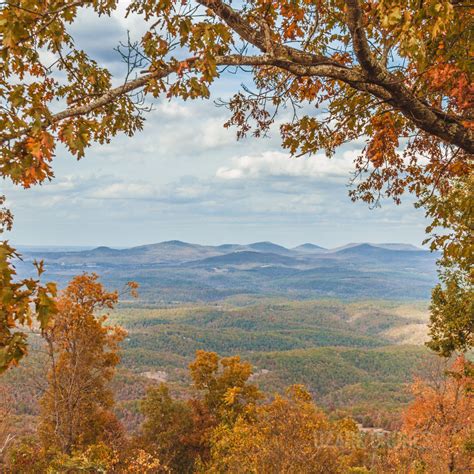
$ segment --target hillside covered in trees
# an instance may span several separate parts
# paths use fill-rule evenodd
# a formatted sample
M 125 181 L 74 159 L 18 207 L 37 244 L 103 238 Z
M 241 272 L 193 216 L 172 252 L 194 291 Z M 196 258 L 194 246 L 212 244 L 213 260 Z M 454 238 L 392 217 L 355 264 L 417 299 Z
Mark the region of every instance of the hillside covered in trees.
M 275 296 L 299 299 L 332 297 L 358 299 L 376 298 L 381 299 L 427 300 L 436 281 L 436 260 L 440 255 L 405 244 L 351 244 L 335 249 L 327 249 L 309 244 L 290 249 L 268 242 L 259 242 L 247 245 L 222 244 L 218 246 L 200 245 L 177 241 L 170 241 L 124 249 L 101 247 L 79 251 L 64 251 L 23 249 L 23 260 L 16 264 L 20 276 L 29 277 L 34 276 L 32 262 L 36 260 L 44 260 L 45 277 L 65 286 L 72 275 L 85 271 L 97 271 L 109 287 L 119 288 L 130 279 L 140 284 L 140 299 L 153 303 L 215 301 L 232 295 L 247 294 L 258 296 Z
M 468 444 L 472 401 L 465 390 L 472 382 L 469 377 L 450 380 L 445 371 L 452 365 L 460 374 L 470 363 L 464 359 L 442 362 L 422 345 L 427 336 L 427 309 L 425 304 L 375 301 L 345 303 L 332 300 L 300 301 L 238 297 L 211 305 L 193 305 L 158 308 L 122 304 L 106 318 L 102 315 L 117 303 L 117 293 L 107 293 L 93 274 L 75 278 L 58 301 L 58 316 L 48 332 L 31 334 L 28 360 L 2 377 L 0 389 L 4 396 L 1 459 L 10 472 L 82 472 L 224 472 L 265 472 L 277 462 L 274 472 L 285 472 L 287 463 L 296 472 L 397 472 L 423 459 L 427 467 L 447 464 L 452 453 L 456 466 L 469 466 Z M 430 421 L 422 418 L 421 425 L 410 426 L 427 403 L 438 403 L 425 398 L 431 393 L 458 414 L 463 410 L 462 433 L 454 449 L 421 455 L 428 443 L 448 442 L 435 429 L 429 439 L 422 438 Z M 460 420 L 452 419 L 450 429 L 455 429 Z M 286 447 L 295 443 L 291 452 Z
M 267 300 L 256 303 L 240 298 L 240 307 L 224 302 L 217 306 L 158 308 L 119 308 L 108 318 L 103 314 L 117 303 L 117 293 L 108 293 L 93 274 L 74 278 L 57 302 L 58 315 L 46 331 L 32 335 L 28 363 L 2 377 L 1 461 L 7 472 L 141 472 L 264 472 L 285 472 L 288 465 L 295 472 L 398 472 L 423 459 L 427 467 L 452 464 L 457 468 L 470 465 L 468 442 L 471 431 L 472 399 L 465 390 L 473 383 L 464 372 L 470 363 L 464 358 L 442 364 L 422 346 L 393 345 L 405 328 L 425 327 L 426 318 L 421 305 L 374 302 L 345 304 L 334 301 L 293 302 L 282 300 Z M 455 445 L 427 454 L 428 443 L 455 442 L 444 439 L 446 427 L 457 431 Z M 455 417 L 438 429 L 431 426 L 433 410 L 452 410 Z M 447 363 L 458 376 L 451 378 L 446 375 Z

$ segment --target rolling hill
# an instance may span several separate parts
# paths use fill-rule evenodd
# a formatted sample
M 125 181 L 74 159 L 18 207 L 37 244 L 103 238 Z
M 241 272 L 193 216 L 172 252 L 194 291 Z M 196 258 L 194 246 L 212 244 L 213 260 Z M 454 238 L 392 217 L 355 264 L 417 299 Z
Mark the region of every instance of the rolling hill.
M 300 245 L 292 249 L 293 251 L 302 252 L 310 252 L 308 253 L 317 252 L 323 252 L 328 250 L 320 246 L 310 243 L 306 243 L 301 245 Z
M 328 249 L 309 243 L 291 249 L 269 242 L 257 242 L 246 245 L 226 244 L 215 246 L 193 244 L 174 240 L 124 249 L 100 247 L 78 251 L 27 251 L 23 253 L 24 260 L 16 265 L 21 276 L 33 275 L 32 260 L 44 259 L 46 267 L 46 278 L 51 278 L 63 285 L 74 275 L 85 271 L 98 273 L 109 287 L 120 288 L 129 280 L 137 281 L 141 285 L 140 296 L 143 301 L 163 302 L 212 301 L 233 295 L 246 294 L 265 296 L 281 296 L 297 299 L 332 297 L 354 299 L 360 298 L 403 299 L 427 299 L 436 280 L 435 254 L 404 244 L 352 244 L 334 249 Z

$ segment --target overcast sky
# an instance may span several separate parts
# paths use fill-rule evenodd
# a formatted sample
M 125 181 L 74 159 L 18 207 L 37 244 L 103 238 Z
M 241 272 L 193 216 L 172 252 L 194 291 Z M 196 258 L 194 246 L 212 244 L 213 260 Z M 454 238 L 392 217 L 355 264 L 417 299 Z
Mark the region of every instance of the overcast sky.
M 363 203 L 352 203 L 348 197 L 348 185 L 353 158 L 361 151 L 362 142 L 346 146 L 330 161 L 323 154 L 307 158 L 291 158 L 281 147 L 277 129 L 267 138 L 236 141 L 235 131 L 222 128 L 227 116 L 226 110 L 215 107 L 212 101 L 185 102 L 163 100 L 154 102 L 154 110 L 148 114 L 144 130 L 131 138 L 118 136 L 108 145 L 88 148 L 85 158 L 78 162 L 62 149 L 58 149 L 53 182 L 28 190 L 17 188 L 4 181 L 2 188 L 15 215 L 15 230 L 7 237 L 17 245 L 89 245 L 130 246 L 175 239 L 198 243 L 244 243 L 267 240 L 290 246 L 310 242 L 330 247 L 352 242 L 404 242 L 420 245 L 424 235 L 423 213 L 406 200 L 400 207 L 386 200 L 380 208 L 371 210 Z M 128 29 L 136 39 L 144 26 L 134 18 L 123 20 L 120 15 L 99 19 L 86 12 L 74 25 L 78 45 L 84 48 L 101 64 L 105 63 L 119 79 L 123 70 L 118 54 L 112 50 L 120 40 L 126 40 Z M 221 78 L 213 90 L 213 99 L 228 97 L 250 78 L 228 74 Z

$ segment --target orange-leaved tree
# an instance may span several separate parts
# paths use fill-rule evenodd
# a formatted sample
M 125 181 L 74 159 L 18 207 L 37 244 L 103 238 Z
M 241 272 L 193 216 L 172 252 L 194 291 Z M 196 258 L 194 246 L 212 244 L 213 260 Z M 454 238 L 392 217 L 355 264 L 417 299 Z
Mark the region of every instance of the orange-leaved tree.
M 401 431 L 404 436 L 388 458 L 392 462 L 387 466 L 387 470 L 392 469 L 396 472 L 423 472 L 437 474 L 449 472 L 471 472 L 474 467 L 474 399 L 473 395 L 474 385 L 472 363 L 460 355 L 450 367 L 446 361 L 443 365 L 446 369 L 441 372 L 440 367 L 431 376 L 415 382 L 413 388 L 414 400 L 405 412 L 403 425 Z
M 361 436 L 355 423 L 348 419 L 332 421 L 315 405 L 306 389 L 301 386 L 292 386 L 287 391 L 287 397 L 277 396 L 272 402 L 259 405 L 246 417 L 240 416 L 232 427 L 220 425 L 212 434 L 211 460 L 203 466 L 202 472 L 211 473 L 231 472 L 236 473 L 260 472 L 283 473 L 331 473 L 350 472 L 351 467 L 361 467 L 360 471 L 352 472 L 368 472 L 364 467 L 364 448 Z
M 101 441 L 112 443 L 120 436 L 121 430 L 119 423 L 111 409 L 114 403 L 112 391 L 108 385 L 112 378 L 119 360 L 118 345 L 124 338 L 125 332 L 121 327 L 106 325 L 107 315 L 97 313 L 114 307 L 118 298 L 118 292 L 107 292 L 94 274 L 84 274 L 74 278 L 57 300 L 57 312 L 43 332 L 49 358 L 48 387 L 40 402 L 41 406 L 39 433 L 45 450 L 58 451 L 69 455 L 76 449 L 81 449 Z
M 113 88 L 111 72 L 76 47 L 71 27 L 80 9 L 87 8 L 99 15 L 117 14 L 118 0 L 42 0 L 22 0 L 5 3 L 0 13 L 0 32 L 2 36 L 0 87 L 5 103 L 1 110 L 0 169 L 2 174 L 28 186 L 53 176 L 50 166 L 58 142 L 64 143 L 70 152 L 80 157 L 93 141 L 106 142 L 119 131 L 131 134 L 142 127 L 143 117 L 133 94 L 140 90 L 149 95 L 191 98 L 208 97 L 210 84 L 218 78 L 226 67 L 244 67 L 252 71 L 256 94 L 238 93 L 229 104 L 233 114 L 230 122 L 246 133 L 254 122 L 258 133 L 264 132 L 274 119 L 273 109 L 289 104 L 308 103 L 320 108 L 319 113 L 302 114 L 282 126 L 284 145 L 294 152 L 310 153 L 324 148 L 331 154 L 336 147 L 355 138 L 367 137 L 368 143 L 360 166 L 373 165 L 372 184 L 388 183 L 390 193 L 397 196 L 406 185 L 417 187 L 446 175 L 457 176 L 466 174 L 468 154 L 474 153 L 473 98 L 470 50 L 471 6 L 462 0 L 429 0 L 420 4 L 409 1 L 375 0 L 294 0 L 290 1 L 246 0 L 235 6 L 222 0 L 185 0 L 181 1 L 135 0 L 128 2 L 126 13 L 141 16 L 146 30 L 137 45 L 131 45 L 129 61 L 146 72 L 135 79 L 129 74 L 120 86 Z M 406 161 L 395 153 L 400 141 L 408 141 Z M 457 152 L 446 157 L 440 153 L 439 144 L 455 147 Z M 48 51 L 57 59 L 51 67 L 46 55 L 39 51 Z M 54 104 L 57 98 L 67 105 L 61 111 Z M 429 161 L 421 160 L 424 153 Z
M 215 353 L 198 350 L 194 361 L 190 365 L 190 374 L 195 388 L 203 393 L 203 402 L 208 411 L 213 415 L 218 423 L 233 423 L 239 415 L 243 413 L 249 405 L 253 405 L 259 400 L 263 398 L 263 394 L 259 390 L 255 384 L 249 383 L 249 379 L 253 371 L 251 364 L 241 360 L 239 356 L 221 358 Z
M 204 462 L 209 459 L 212 432 L 219 426 L 230 428 L 239 417 L 248 413 L 263 396 L 254 384 L 248 382 L 252 372 L 252 366 L 236 356 L 220 358 L 216 353 L 198 350 L 195 359 L 190 365 L 190 374 L 197 394 L 189 400 L 179 400 L 173 399 L 167 386 L 150 387 L 141 405 L 141 410 L 145 418 L 140 436 L 137 441 L 154 454 L 175 472 L 194 472 L 197 461 Z

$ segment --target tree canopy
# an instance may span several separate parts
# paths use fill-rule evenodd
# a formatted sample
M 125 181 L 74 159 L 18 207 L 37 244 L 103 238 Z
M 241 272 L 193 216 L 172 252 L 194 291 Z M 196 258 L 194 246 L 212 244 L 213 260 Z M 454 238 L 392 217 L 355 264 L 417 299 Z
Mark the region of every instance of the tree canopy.
M 84 274 L 74 278 L 57 300 L 57 312 L 43 332 L 43 337 L 46 343 L 49 364 L 48 379 L 48 386 L 41 400 L 42 413 L 39 431 L 45 447 L 49 450 L 59 449 L 63 452 L 69 454 L 75 449 L 91 444 L 91 440 L 108 440 L 120 437 L 120 427 L 111 409 L 113 405 L 113 395 L 108 384 L 114 375 L 116 366 L 119 362 L 118 345 L 127 333 L 120 327 L 106 325 L 106 315 L 97 316 L 97 311 L 112 309 L 118 300 L 118 292 L 107 292 L 99 281 L 97 275 Z
M 112 73 L 76 46 L 69 28 L 81 8 L 90 8 L 100 15 L 110 15 L 117 7 L 117 0 L 41 1 L 23 0 L 19 2 L 5 2 L 0 15 L 0 33 L 2 37 L 0 88 L 4 104 L 0 116 L 2 126 L 0 160 L 2 174 L 28 187 L 52 176 L 50 165 L 58 142 L 64 143 L 71 153 L 81 158 L 92 141 L 103 143 L 119 132 L 131 134 L 141 128 L 144 118 L 136 96 L 138 90 L 147 95 L 189 98 L 209 97 L 209 85 L 231 67 L 246 67 L 252 72 L 255 92 L 238 91 L 228 104 L 232 115 L 227 125 L 237 125 L 240 136 L 252 130 L 257 135 L 267 130 L 279 108 L 291 104 L 294 108 L 307 101 L 317 109 L 317 113 L 295 114 L 291 121 L 281 126 L 283 145 L 294 153 L 311 153 L 324 148 L 330 155 L 343 142 L 367 136 L 367 147 L 358 167 L 365 170 L 372 165 L 372 174 L 389 184 L 389 192 L 396 196 L 410 180 L 400 172 L 434 181 L 440 174 L 461 175 L 466 173 L 467 155 L 474 152 L 472 105 L 473 97 L 470 52 L 472 17 L 469 6 L 460 0 L 432 0 L 424 2 L 337 0 L 315 2 L 306 0 L 276 2 L 269 0 L 245 1 L 234 7 L 220 0 L 173 1 L 139 0 L 129 2 L 127 14 L 139 14 L 149 27 L 142 38 L 123 52 L 129 63 L 129 74 L 114 88 Z M 445 157 L 437 150 L 440 144 L 456 147 L 457 153 Z M 405 160 L 395 153 L 400 141 L 407 142 Z M 428 153 L 428 164 L 419 159 Z

